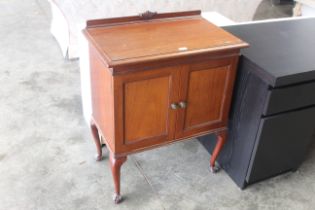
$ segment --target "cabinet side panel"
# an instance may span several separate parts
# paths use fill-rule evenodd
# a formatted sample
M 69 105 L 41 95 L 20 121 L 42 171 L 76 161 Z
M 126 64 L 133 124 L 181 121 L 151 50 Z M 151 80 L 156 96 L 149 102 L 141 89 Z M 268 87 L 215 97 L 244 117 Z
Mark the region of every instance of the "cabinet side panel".
M 255 66 L 251 64 L 248 60 L 241 56 L 233 98 L 233 100 L 230 115 L 229 130 L 228 139 L 220 154 L 218 161 L 219 163 L 240 188 L 244 188 L 246 184 L 245 180 L 257 133 L 258 127 L 259 127 L 261 114 L 263 109 L 268 89 L 268 85 L 262 81 L 259 77 L 254 74 L 255 70 Z M 214 147 L 216 141 L 210 136 L 206 136 L 199 139 L 210 153 L 211 153 Z
M 109 145 L 110 149 L 114 151 L 114 126 L 113 103 L 113 98 L 112 77 L 110 72 L 105 65 L 97 51 L 91 46 L 89 47 L 90 53 L 90 65 L 92 97 L 92 116 L 95 121 L 97 125 L 99 130 Z

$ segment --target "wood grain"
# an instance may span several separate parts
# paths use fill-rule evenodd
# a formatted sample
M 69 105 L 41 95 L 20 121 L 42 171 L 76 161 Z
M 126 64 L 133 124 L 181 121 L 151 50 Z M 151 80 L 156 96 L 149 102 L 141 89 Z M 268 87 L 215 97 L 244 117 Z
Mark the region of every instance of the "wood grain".
M 173 58 L 184 55 L 188 57 L 192 55 L 221 50 L 245 47 L 248 45 L 236 37 L 228 33 L 207 21 L 200 16 L 188 16 L 166 21 L 158 20 L 143 21 L 139 23 L 113 25 L 109 27 L 102 27 L 88 28 L 84 31 L 86 36 L 97 48 L 101 52 L 109 67 L 113 67 L 117 65 L 154 60 L 159 60 L 169 58 Z
M 115 151 L 115 146 L 114 125 L 112 122 L 114 121 L 113 92 L 112 83 L 112 79 L 111 75 L 106 66 L 103 62 L 99 54 L 95 49 L 93 45 L 90 45 L 90 60 L 91 82 L 91 87 L 92 93 L 91 91 L 92 101 L 92 118 L 93 122 L 98 129 L 98 130 L 106 140 L 106 144 L 111 151 Z
M 86 26 L 90 28 L 93 27 L 106 27 L 114 25 L 124 24 L 128 24 L 136 22 L 141 22 L 145 19 L 139 15 L 137 16 L 132 16 L 113 18 L 101 19 L 89 20 L 87 21 Z M 195 10 L 197 11 L 188 11 L 169 13 L 158 13 L 149 19 L 153 20 L 155 19 L 157 20 L 161 20 L 165 19 L 185 17 L 192 16 L 200 15 L 201 11 L 199 10 Z
M 111 168 L 115 185 L 115 202 L 120 201 L 120 168 L 129 154 L 150 149 L 188 138 L 213 133 L 222 132 L 227 129 L 227 121 L 239 52 L 239 48 L 247 46 L 244 42 L 206 21 L 192 12 L 187 13 L 163 15 L 153 16 L 153 20 L 140 21 L 128 18 L 96 21 L 94 27 L 88 27 L 85 32 L 90 44 L 90 59 L 93 108 L 92 118 L 94 123 L 92 129 L 94 137 L 97 129 L 109 147 Z M 223 140 L 219 140 L 216 152 L 218 155 L 223 145 Z M 99 153 L 100 146 L 96 140 L 96 145 Z
M 155 69 L 123 75 L 114 77 L 115 103 L 115 118 L 117 123 L 115 128 L 116 138 L 116 152 L 125 152 L 147 147 L 165 142 L 174 138 L 174 134 L 176 119 L 176 112 L 170 109 L 170 104 L 178 100 L 179 77 L 180 67 L 167 67 L 169 68 Z
M 127 144 L 135 141 L 139 141 L 151 137 L 159 136 L 163 136 L 167 134 L 168 130 L 169 100 L 171 79 L 169 75 L 166 76 L 130 82 L 124 84 L 124 105 L 125 117 L 124 121 L 125 125 L 125 141 Z
M 176 129 L 176 138 L 185 137 L 189 137 L 196 133 L 214 129 L 226 127 L 231 100 L 236 71 L 236 65 L 239 57 L 230 57 L 232 58 L 219 59 L 214 61 L 202 62 L 198 64 L 189 65 L 182 73 L 181 94 L 181 101 L 187 101 L 187 108 L 181 110 L 178 119 L 178 123 Z
M 187 130 L 200 126 L 207 124 L 211 124 L 217 122 L 222 121 L 222 115 L 223 109 L 222 105 L 224 104 L 224 97 L 226 93 L 226 88 L 229 81 L 229 71 L 230 66 L 224 66 L 220 67 L 198 70 L 193 70 L 189 72 L 189 81 L 188 86 L 187 101 L 189 101 L 189 104 L 186 110 L 185 116 L 184 129 Z
M 94 142 L 95 142 L 97 154 L 96 155 L 96 161 L 101 161 L 102 159 L 102 154 L 101 139 L 99 135 L 99 132 L 97 128 L 93 119 L 91 119 L 90 123 L 90 127 L 92 134 Z
M 217 142 L 215 147 L 212 153 L 210 160 L 210 166 L 213 170 L 215 167 L 215 163 L 217 158 L 225 143 L 227 139 L 227 131 L 225 130 L 217 133 L 216 134 L 217 138 Z
M 120 176 L 121 166 L 126 162 L 127 158 L 126 156 L 122 157 L 114 157 L 114 154 L 112 153 L 110 153 L 110 161 L 109 161 L 112 174 L 114 182 L 115 191 L 115 195 L 114 200 L 117 205 L 121 200 L 120 195 Z

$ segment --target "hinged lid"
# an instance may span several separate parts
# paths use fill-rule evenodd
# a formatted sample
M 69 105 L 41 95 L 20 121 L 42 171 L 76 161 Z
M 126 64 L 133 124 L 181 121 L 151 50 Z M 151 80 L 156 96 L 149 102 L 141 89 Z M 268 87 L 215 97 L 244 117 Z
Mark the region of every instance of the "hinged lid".
M 85 35 L 94 46 L 100 53 L 106 61 L 109 67 L 113 67 L 117 65 L 157 60 L 168 58 L 193 55 L 231 49 L 247 47 L 248 44 L 220 28 L 212 24 L 200 16 L 200 11 L 160 14 L 147 12 L 138 16 L 97 20 L 87 21 L 87 27 L 84 31 Z

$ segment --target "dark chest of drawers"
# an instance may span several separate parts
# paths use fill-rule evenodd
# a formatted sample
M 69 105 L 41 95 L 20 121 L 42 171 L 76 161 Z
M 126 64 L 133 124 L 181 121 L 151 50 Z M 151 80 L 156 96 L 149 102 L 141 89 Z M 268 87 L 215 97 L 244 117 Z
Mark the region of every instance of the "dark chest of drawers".
M 219 163 L 239 187 L 243 188 L 252 183 L 289 171 L 296 170 L 300 165 L 314 136 L 315 124 L 315 18 L 308 19 L 230 26 L 225 29 L 249 43 L 251 47 L 243 50 L 240 62 L 230 118 L 228 140 L 218 159 Z M 210 140 L 211 136 L 207 136 L 199 139 L 210 152 L 213 146 Z

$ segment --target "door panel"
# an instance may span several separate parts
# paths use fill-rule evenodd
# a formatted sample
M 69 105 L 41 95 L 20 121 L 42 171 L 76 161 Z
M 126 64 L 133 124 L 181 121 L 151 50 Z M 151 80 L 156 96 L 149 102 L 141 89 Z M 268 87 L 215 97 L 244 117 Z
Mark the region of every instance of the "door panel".
M 189 66 L 182 76 L 183 80 L 182 87 L 183 91 L 180 98 L 187 103 L 186 108 L 180 111 L 179 121 L 179 125 L 176 130 L 176 137 L 187 137 L 195 134 L 207 132 L 214 129 L 218 129 L 224 127 L 227 121 L 227 113 L 229 109 L 232 87 L 233 87 L 235 71 L 235 60 L 231 59 L 222 59 Z
M 176 114 L 175 110 L 170 110 L 170 104 L 177 100 L 178 100 L 178 95 L 179 83 L 178 68 L 167 68 L 151 70 L 147 70 L 142 72 L 130 73 L 126 75 L 117 76 L 114 81 L 115 95 L 117 98 L 118 103 L 115 104 L 115 114 L 121 123 L 117 122 L 116 133 L 115 131 L 117 142 L 116 149 L 121 152 L 127 151 L 130 152 L 133 150 L 139 150 L 165 142 L 174 138 L 174 134 Z
M 227 86 L 228 74 L 229 66 L 219 67 L 220 68 L 191 71 L 189 76 L 188 89 L 187 101 L 189 101 L 189 106 L 187 107 L 185 119 L 184 129 L 190 129 L 207 124 L 211 124 L 222 120 L 222 114 L 224 95 Z
M 168 128 L 167 129 L 168 121 L 168 112 L 169 110 L 168 105 L 170 89 L 170 79 L 169 75 L 165 75 L 160 77 L 149 79 L 131 82 L 126 83 L 124 87 L 125 127 L 125 142 L 130 143 L 156 136 L 163 136 L 167 134 Z

